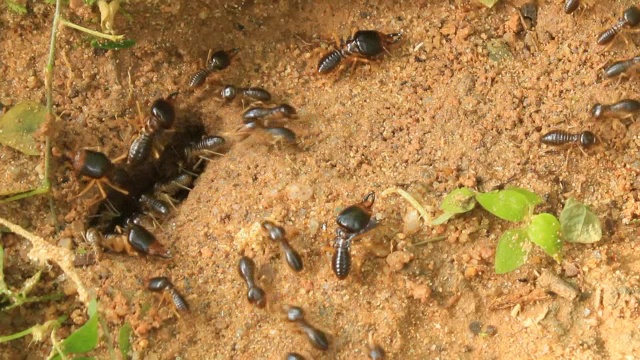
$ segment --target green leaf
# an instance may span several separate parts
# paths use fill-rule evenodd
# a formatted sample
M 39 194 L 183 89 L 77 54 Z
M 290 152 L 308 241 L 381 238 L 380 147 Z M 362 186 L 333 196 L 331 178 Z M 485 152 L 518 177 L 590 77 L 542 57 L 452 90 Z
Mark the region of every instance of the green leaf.
M 36 131 L 45 120 L 47 111 L 45 107 L 33 101 L 23 101 L 12 108 L 0 117 L 0 143 L 11 147 L 28 155 L 40 155 L 40 151 L 37 148 L 37 144 L 33 136 Z
M 127 322 L 119 329 L 119 335 L 118 340 L 120 352 L 123 359 L 127 359 L 129 354 L 131 345 L 130 341 L 130 337 L 132 332 L 132 326 Z
M 495 261 L 495 272 L 498 274 L 503 274 L 512 271 L 516 269 L 526 262 L 530 248 L 527 241 L 527 230 L 520 228 L 505 231 L 500 239 L 496 250 Z
M 18 3 L 12 0 L 5 0 L 5 2 L 10 10 L 21 15 L 25 15 L 27 13 L 27 9 L 25 6 Z
M 569 242 L 582 243 L 593 243 L 599 241 L 602 237 L 602 231 L 600 222 L 597 216 L 590 211 L 586 206 L 573 198 L 570 198 L 566 201 L 565 206 L 560 215 L 560 222 L 562 230 L 562 235 L 565 240 Z
M 526 196 L 515 190 L 503 190 L 486 193 L 478 193 L 475 197 L 482 207 L 494 215 L 502 219 L 514 222 L 523 220 L 526 215 L 529 214 L 532 208 L 530 201 Z
M 103 49 L 108 50 L 119 50 L 128 48 L 132 47 L 136 44 L 135 40 L 130 39 L 126 39 L 118 41 L 102 40 L 97 40 L 95 39 L 91 41 L 91 46 L 95 48 Z
M 98 338 L 98 325 L 97 302 L 94 298 L 89 304 L 88 308 L 89 320 L 81 327 L 62 341 L 61 346 L 65 354 L 72 353 L 76 354 L 81 353 L 85 353 L 93 350 L 97 346 Z
M 467 187 L 454 190 L 445 196 L 441 205 L 440 208 L 443 211 L 455 214 L 462 213 L 472 210 L 475 206 L 476 203 L 474 197 L 475 193 Z
M 531 207 L 535 207 L 537 205 L 541 204 L 544 200 L 538 195 L 537 194 L 525 189 L 517 187 L 508 186 L 507 185 L 506 190 L 510 190 L 515 191 L 526 197 L 528 202 L 529 203 Z
M 457 214 L 467 212 L 471 210 L 475 207 L 476 202 L 474 197 L 475 193 L 470 189 L 465 187 L 454 190 L 445 196 L 439 208 L 445 212 L 437 218 L 431 221 L 431 225 L 439 225 L 444 223 Z
M 531 222 L 527 229 L 529 239 L 540 247 L 550 256 L 559 263 L 561 262 L 561 257 L 562 243 L 560 239 L 560 221 L 554 216 L 547 213 L 542 213 L 534 216 L 531 220 Z

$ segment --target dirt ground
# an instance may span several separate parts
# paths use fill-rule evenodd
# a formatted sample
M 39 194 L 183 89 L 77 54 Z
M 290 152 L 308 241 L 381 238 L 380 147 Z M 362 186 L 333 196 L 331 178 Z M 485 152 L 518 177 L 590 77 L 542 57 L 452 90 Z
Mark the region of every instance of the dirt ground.
M 134 359 L 280 359 L 293 350 L 309 358 L 366 359 L 369 335 L 386 350 L 389 359 L 634 359 L 640 357 L 639 282 L 640 260 L 635 242 L 640 208 L 639 122 L 591 119 L 589 111 L 595 102 L 607 104 L 638 93 L 637 78 L 605 82 L 601 68 L 606 62 L 636 56 L 637 35 L 631 34 L 603 53 L 595 41 L 597 34 L 608 27 L 632 1 L 604 1 L 566 16 L 559 0 L 539 4 L 536 28 L 523 32 L 517 10 L 504 2 L 489 10 L 468 1 L 372 2 L 239 1 L 225 3 L 144 1 L 124 3 L 114 29 L 138 42 L 132 49 L 105 52 L 93 50 L 86 35 L 65 27 L 58 38 L 54 86 L 55 111 L 61 116 L 53 143 L 59 154 L 88 146 L 114 157 L 123 154 L 140 127 L 134 101 L 141 101 L 144 110 L 155 99 L 183 89 L 176 104 L 178 122 L 203 121 L 208 134 L 228 134 L 241 123 L 242 104 L 220 105 L 215 80 L 243 86 L 261 86 L 299 111 L 299 118 L 286 124 L 300 137 L 298 147 L 276 146 L 261 132 L 231 144 L 226 154 L 211 161 L 184 202 L 153 231 L 175 256 L 169 260 L 106 253 L 100 263 L 77 269 L 86 285 L 95 288 L 113 340 L 123 322 L 132 323 Z M 409 191 L 434 217 L 443 195 L 463 185 L 484 191 L 506 184 L 528 188 L 546 199 L 538 209 L 558 215 L 566 198 L 573 197 L 589 205 L 602 221 L 606 236 L 597 245 L 565 245 L 563 263 L 557 264 L 537 249 L 523 268 L 503 276 L 493 272 L 494 250 L 501 232 L 513 226 L 477 210 L 439 227 L 412 227 L 405 220 L 413 215 L 411 206 L 398 195 L 380 195 L 393 186 Z M 29 1 L 29 13 L 21 17 L 0 4 L 0 102 L 8 108 L 25 99 L 44 102 L 44 69 L 47 58 L 53 5 Z M 0 206 L 0 215 L 73 250 L 83 247 L 81 233 L 93 209 L 86 206 L 91 196 L 73 200 L 84 184 L 61 157 L 53 159 L 53 202 L 62 231 L 56 235 L 47 197 L 35 197 Z M 334 34 L 346 38 L 354 28 L 404 33 L 381 60 L 327 76 L 313 74 L 319 58 L 330 48 Z M 370 190 L 379 195 L 373 208 L 380 225 L 352 249 L 354 266 L 347 280 L 337 280 L 330 267 L 336 216 L 342 208 L 357 202 Z M 40 291 L 64 290 L 72 295 L 63 301 L 26 306 L 0 315 L 0 334 L 5 335 L 64 314 L 75 314 L 58 333 L 61 338 L 83 323 L 84 305 L 77 301 L 65 277 L 55 265 L 45 274 Z M 39 162 L 2 145 L 0 155 L 1 186 L 38 184 L 43 170 Z M 15 286 L 35 271 L 26 256 L 31 244 L 16 235 L 3 235 L 6 281 Z M 213 75 L 204 87 L 193 93 L 184 92 L 189 76 L 201 67 L 209 50 L 241 48 L 229 69 Z M 305 270 L 297 274 L 289 269 L 279 248 L 260 234 L 259 223 L 267 217 L 285 226 L 291 243 L 302 255 Z M 179 317 L 155 294 L 144 289 L 148 277 L 167 275 L 188 300 L 192 311 Z M 315 350 L 302 332 L 285 320 L 284 304 L 302 306 L 310 323 L 330 334 L 329 352 Z M 583 152 L 576 147 L 552 148 L 539 144 L 540 135 L 554 129 L 576 132 L 592 130 L 600 144 Z M 246 302 L 247 287 L 236 271 L 241 254 L 252 256 L 258 267 L 257 281 L 267 292 L 268 306 L 262 310 Z M 50 342 L 33 343 L 30 336 L 0 346 L 1 359 L 39 359 L 49 354 Z M 536 280 L 545 270 L 558 275 L 581 291 L 573 302 L 545 291 Z M 99 29 L 97 8 L 64 9 L 63 16 L 72 22 Z M 498 330 L 492 337 L 474 334 L 475 321 Z M 488 49 L 503 43 L 511 54 L 494 60 Z M 103 341 L 95 356 L 108 359 L 108 345 Z M 447 239 L 422 246 L 411 245 L 441 235 Z

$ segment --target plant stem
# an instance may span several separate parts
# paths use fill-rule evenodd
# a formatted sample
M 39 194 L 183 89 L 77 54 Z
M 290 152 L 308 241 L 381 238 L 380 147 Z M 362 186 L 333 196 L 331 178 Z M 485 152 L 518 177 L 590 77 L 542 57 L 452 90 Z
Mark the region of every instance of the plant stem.
M 29 297 L 19 297 L 16 299 L 12 299 L 16 302 L 6 307 L 2 308 L 2 311 L 7 311 L 16 307 L 18 307 L 26 303 L 41 302 L 60 299 L 64 297 L 64 293 L 56 293 L 54 294 L 50 294 L 41 296 Z
M 67 316 L 62 316 L 57 319 L 48 321 L 41 325 L 39 324 L 33 326 L 20 332 L 4 336 L 0 336 L 0 343 L 2 343 L 17 339 L 33 333 L 35 330 L 42 331 L 42 327 L 46 329 L 52 325 L 56 327 L 61 325 L 67 318 Z
M 45 72 L 45 85 L 46 99 L 47 119 L 51 124 L 55 119 L 55 115 L 53 109 L 53 75 L 55 60 L 55 52 L 57 35 L 60 17 L 61 0 L 56 0 L 56 4 L 52 26 L 50 42 L 49 56 Z M 42 193 L 48 193 L 51 187 L 50 178 L 51 137 L 48 133 L 45 139 L 45 158 L 44 162 L 45 178 L 41 187 L 32 191 L 32 195 L 36 195 Z M 49 197 L 50 209 L 52 217 L 57 232 L 58 226 L 53 197 Z M 19 198 L 20 194 L 15 197 Z
M 60 20 L 60 15 L 61 0 L 56 0 L 56 4 L 53 21 L 51 34 L 49 54 L 48 62 L 46 67 L 45 74 L 46 102 L 47 101 L 46 107 L 49 115 L 53 117 L 53 104 L 52 93 L 53 73 L 55 58 L 55 49 L 57 34 L 58 25 Z M 47 141 L 49 140 L 47 137 Z
M 60 19 L 61 23 L 65 26 L 84 32 L 94 36 L 103 38 L 112 41 L 119 41 L 124 39 L 124 35 L 110 35 L 100 32 L 89 29 L 73 23 L 68 21 L 64 19 Z
M 20 332 L 5 336 L 1 336 L 0 339 L 0 343 L 2 343 L 17 339 L 23 337 L 32 333 L 34 327 L 30 327 L 30 328 L 24 330 Z
M 70 250 L 50 244 L 44 239 L 5 219 L 0 216 L 0 225 L 3 225 L 13 232 L 29 240 L 32 244 L 32 248 L 29 253 L 29 257 L 39 263 L 44 264 L 48 261 L 52 261 L 58 264 L 67 276 L 75 283 L 79 298 L 83 303 L 88 304 L 90 300 L 94 297 L 84 285 L 74 267 L 73 262 L 73 255 Z
M 427 224 L 429 224 L 431 220 L 426 210 L 416 199 L 407 192 L 401 189 L 397 188 L 389 188 L 382 192 L 381 196 L 385 196 L 393 192 L 395 192 L 400 195 L 412 205 L 418 212 L 425 222 Z
M 415 243 L 411 244 L 412 246 L 417 247 L 428 244 L 429 243 L 440 241 L 441 241 L 447 238 L 447 236 L 443 235 L 439 235 L 441 236 L 438 236 L 428 239 Z

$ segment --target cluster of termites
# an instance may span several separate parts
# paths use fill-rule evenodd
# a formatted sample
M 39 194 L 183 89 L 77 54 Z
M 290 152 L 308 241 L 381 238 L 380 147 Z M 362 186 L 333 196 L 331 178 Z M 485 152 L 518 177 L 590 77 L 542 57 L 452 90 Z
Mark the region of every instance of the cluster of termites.
M 176 115 L 174 103 L 177 93 L 168 97 L 155 100 L 139 134 L 131 143 L 124 163 L 111 160 L 103 153 L 83 148 L 72 155 L 73 168 L 81 176 L 90 180 L 86 188 L 76 196 L 83 196 L 95 183 L 100 192 L 98 211 L 95 215 L 89 218 L 88 229 L 85 236 L 95 249 L 102 247 L 112 251 L 133 254 L 139 253 L 154 256 L 169 258 L 171 254 L 146 227 L 151 226 L 163 217 L 168 216 L 177 203 L 186 196 L 195 178 L 202 170 L 198 163 L 206 152 L 215 150 L 224 145 L 224 139 L 216 136 L 204 136 L 202 130 L 184 129 L 175 129 Z
M 70 155 L 75 173 L 89 180 L 87 186 L 76 195 L 81 197 L 95 186 L 100 192 L 98 212 L 89 222 L 84 238 L 94 247 L 96 261 L 103 256 L 103 249 L 129 254 L 142 254 L 164 258 L 171 258 L 171 253 L 148 228 L 149 218 L 154 223 L 170 215 L 175 206 L 188 195 L 198 175 L 204 170 L 202 164 L 211 160 L 227 142 L 223 137 L 205 134 L 203 125 L 176 128 L 175 104 L 178 92 L 163 98 L 155 100 L 138 133 L 131 143 L 123 163 L 110 159 L 106 154 L 88 149 L 79 150 Z M 248 134 L 259 131 L 269 135 L 277 144 L 297 144 L 296 133 L 282 124 L 283 120 L 297 117 L 297 110 L 289 104 L 272 104 L 272 95 L 261 87 L 244 87 L 225 84 L 220 87 L 219 98 L 228 104 L 239 99 L 251 105 L 243 112 L 238 134 Z M 333 243 L 332 270 L 339 280 L 346 280 L 351 270 L 351 248 L 355 242 L 378 224 L 372 210 L 375 200 L 375 192 L 370 192 L 361 201 L 342 210 L 336 218 L 337 228 Z M 403 32 L 385 33 L 374 30 L 358 30 L 319 59 L 316 70 L 317 74 L 328 74 L 349 63 L 353 66 L 381 58 L 390 47 L 401 39 Z M 296 273 L 304 269 L 301 256 L 291 245 L 284 228 L 269 219 L 259 224 L 266 237 L 282 248 L 287 265 Z M 188 79 L 188 88 L 200 88 L 211 75 L 229 68 L 239 49 L 216 51 L 207 57 L 206 64 Z M 256 279 L 256 264 L 250 257 L 242 256 L 238 264 L 238 273 L 247 285 L 247 300 L 259 308 L 266 307 L 267 295 Z M 313 346 L 324 351 L 328 350 L 329 342 L 325 333 L 310 324 L 305 317 L 302 309 L 296 306 L 287 306 L 286 318 L 304 332 Z M 596 43 L 600 45 L 610 45 L 624 29 L 636 27 L 640 22 L 640 8 L 633 6 L 626 9 L 617 21 L 597 36 Z M 590 131 L 572 132 L 554 130 L 542 135 L 540 142 L 551 145 L 577 144 L 585 148 L 596 144 L 596 135 Z M 640 112 L 640 102 L 632 99 L 624 99 L 611 104 L 595 104 L 591 110 L 592 117 L 596 119 L 611 117 L 625 118 Z M 149 280 L 147 288 L 170 296 L 176 308 L 181 311 L 188 310 L 188 304 L 167 277 L 154 277 Z M 626 74 L 639 67 L 640 55 L 626 60 L 618 61 L 605 68 L 605 77 L 612 78 Z M 381 359 L 385 357 L 384 350 L 370 339 L 368 348 L 370 359 Z M 573 13 L 581 5 L 579 0 L 565 0 L 564 13 Z M 287 359 L 303 359 L 301 354 L 289 353 Z
M 293 145 L 297 144 L 297 138 L 295 132 L 279 124 L 284 119 L 293 119 L 297 117 L 297 111 L 290 104 L 281 104 L 272 107 L 262 106 L 255 106 L 248 109 L 242 114 L 242 118 L 243 124 L 239 131 L 247 134 L 257 130 L 261 130 L 270 136 L 274 144 Z
M 611 104 L 606 104 L 596 103 L 591 109 L 590 114 L 594 119 L 615 118 L 626 118 L 631 117 L 640 112 L 640 101 L 632 99 L 623 99 Z M 626 28 L 631 28 L 640 24 L 640 8 L 632 6 L 623 11 L 622 16 L 610 27 L 599 34 L 596 41 L 597 45 L 610 45 L 617 36 Z M 553 130 L 543 135 L 540 140 L 543 143 L 550 145 L 562 145 L 572 143 L 577 144 L 584 148 L 594 145 L 597 141 L 596 135 L 590 131 L 584 131 L 577 133 L 573 133 L 561 130 Z M 638 68 L 638 64 L 640 64 L 640 57 L 636 56 L 631 58 L 614 62 L 604 68 L 604 77 L 610 79 L 623 76 Z M 564 7 L 565 13 L 570 13 L 576 10 L 581 3 L 577 0 L 566 0 Z
M 77 193 L 78 198 L 96 186 L 99 192 L 97 212 L 88 218 L 87 229 L 83 234 L 86 240 L 94 249 L 94 260 L 101 261 L 104 250 L 132 255 L 140 254 L 170 259 L 172 254 L 150 230 L 171 214 L 176 207 L 190 192 L 196 179 L 204 170 L 203 162 L 210 161 L 227 142 L 223 137 L 205 134 L 203 124 L 183 124 L 178 120 L 175 104 L 180 92 L 175 92 L 165 98 L 154 100 L 146 117 L 141 115 L 142 126 L 131 142 L 126 155 L 112 161 L 106 154 L 88 149 L 81 149 L 69 155 L 76 173 L 89 181 L 85 189 Z M 257 87 L 243 87 L 227 84 L 220 85 L 219 98 L 227 104 L 239 99 L 251 105 L 242 113 L 242 126 L 235 132 L 242 135 L 262 130 L 278 144 L 297 144 L 297 137 L 293 131 L 283 125 L 284 120 L 293 119 L 298 116 L 296 109 L 287 103 L 271 104 L 272 96 L 267 90 Z M 347 207 L 335 218 L 338 226 L 334 243 L 335 250 L 331 266 L 338 279 L 346 279 L 351 267 L 350 250 L 352 243 L 376 225 L 376 219 L 371 214 L 376 195 L 371 191 L 361 202 Z M 354 32 L 352 37 L 340 43 L 336 49 L 323 57 L 318 66 L 318 73 L 326 73 L 335 70 L 344 62 L 358 63 L 373 60 L 384 54 L 388 46 L 401 39 L 401 33 L 387 34 L 370 29 Z M 266 219 L 260 225 L 265 237 L 278 244 L 289 267 L 297 273 L 304 269 L 301 256 L 292 246 L 284 228 L 272 221 Z M 238 264 L 238 273 L 247 285 L 247 301 L 259 308 L 267 306 L 267 295 L 256 279 L 256 264 L 250 257 L 242 256 Z M 218 51 L 209 56 L 205 67 L 199 70 L 189 78 L 188 88 L 201 87 L 212 73 L 228 68 L 239 49 L 226 50 Z M 301 308 L 289 305 L 286 309 L 286 317 L 304 333 L 315 348 L 325 351 L 330 347 L 327 335 L 307 321 Z M 188 311 L 189 305 L 167 276 L 148 279 L 147 290 L 168 295 L 178 311 Z M 385 353 L 379 346 L 370 345 L 370 357 L 381 358 Z M 303 359 L 302 354 L 290 353 L 286 358 Z
M 331 264 L 332 270 L 339 280 L 344 280 L 350 272 L 351 266 L 351 257 L 350 250 L 351 244 L 377 225 L 376 219 L 372 214 L 372 210 L 375 200 L 375 192 L 370 192 L 364 196 L 362 201 L 344 208 L 336 217 L 337 229 L 337 236 L 334 241 L 334 252 Z M 285 229 L 271 220 L 264 220 L 259 224 L 265 237 L 274 242 L 278 243 L 284 253 L 284 257 L 288 266 L 295 272 L 303 271 L 303 264 L 301 256 L 289 243 Z M 267 297 L 265 291 L 257 284 L 255 271 L 256 267 L 255 262 L 247 256 L 241 256 L 238 266 L 238 271 L 247 286 L 247 300 L 259 308 L 265 307 L 267 303 Z M 294 306 L 286 306 L 288 320 L 296 324 L 301 331 L 305 333 L 313 346 L 320 350 L 325 351 L 329 349 L 329 342 L 325 333 L 310 325 L 305 319 L 301 308 Z M 369 350 L 371 359 L 384 359 L 384 350 L 370 341 Z M 302 355 L 295 353 L 288 353 L 286 359 L 305 359 Z
M 297 143 L 296 134 L 291 130 L 285 127 L 273 123 L 273 119 L 284 118 L 291 119 L 297 116 L 296 109 L 287 104 L 282 104 L 272 107 L 263 106 L 271 102 L 272 98 L 271 92 L 259 87 L 241 87 L 230 84 L 224 84 L 220 86 L 219 96 L 222 101 L 229 103 L 237 99 L 241 99 L 243 104 L 247 101 L 254 106 L 245 111 L 242 116 L 243 120 L 243 124 L 237 131 L 237 135 L 245 137 L 249 134 L 257 130 L 262 130 L 272 138 L 275 144 L 284 144 L 293 145 Z M 189 87 L 194 88 L 201 86 L 205 81 L 208 75 L 214 72 L 223 70 L 227 68 L 239 50 L 237 49 L 226 51 L 222 50 L 216 52 L 208 59 L 206 67 L 199 70 L 189 79 Z M 272 120 L 271 125 L 268 120 Z
M 104 250 L 131 255 L 139 254 L 171 259 L 172 254 L 156 237 L 150 229 L 161 225 L 160 221 L 170 215 L 179 203 L 187 197 L 197 177 L 205 170 L 205 164 L 227 144 L 223 137 L 205 134 L 204 124 L 178 121 L 175 104 L 180 92 L 175 92 L 165 98 L 154 100 L 147 115 L 142 117 L 143 121 L 141 128 L 130 144 L 127 154 L 113 161 L 106 154 L 88 149 L 81 149 L 69 155 L 76 173 L 89 181 L 86 187 L 74 197 L 80 197 L 96 186 L 101 195 L 89 205 L 98 203 L 96 212 L 88 217 L 84 237 L 94 250 L 92 259 L 82 255 L 76 257 L 76 266 L 83 266 L 102 259 Z M 211 56 L 206 67 L 191 78 L 190 87 L 203 83 L 211 72 L 223 70 L 228 67 L 237 50 L 228 51 L 218 51 Z M 183 311 L 188 309 L 188 303 L 165 276 L 149 279 L 148 290 L 159 291 L 169 295 L 177 310 Z M 271 98 L 267 92 L 252 89 L 231 89 L 237 92 L 261 97 L 262 99 Z M 228 87 L 225 100 L 234 100 Z

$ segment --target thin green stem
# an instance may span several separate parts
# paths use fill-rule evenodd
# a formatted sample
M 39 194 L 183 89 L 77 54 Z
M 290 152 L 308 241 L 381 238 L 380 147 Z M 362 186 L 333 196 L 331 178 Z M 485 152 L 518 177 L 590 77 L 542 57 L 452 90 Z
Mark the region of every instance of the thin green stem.
M 46 68 L 45 75 L 45 83 L 46 93 L 47 109 L 49 116 L 53 116 L 53 93 L 52 89 L 53 79 L 53 72 L 55 60 L 55 51 L 57 34 L 60 18 L 61 0 L 56 0 L 56 4 L 53 21 L 51 35 L 50 43 L 49 56 Z M 47 137 L 47 141 L 49 140 Z
M 64 297 L 64 293 L 57 293 L 51 294 L 41 296 L 31 297 L 19 297 L 16 299 L 12 299 L 16 302 L 2 309 L 2 311 L 7 311 L 16 307 L 18 307 L 24 304 L 36 302 L 41 302 L 61 299 Z
M 60 326 L 67 318 L 66 314 L 57 319 L 48 321 L 41 325 L 39 324 L 33 326 L 20 332 L 4 336 L 0 336 L 0 343 L 6 342 L 20 338 L 33 333 L 34 340 L 40 341 L 42 339 L 41 336 L 42 333 L 52 327 L 56 328 Z
M 17 200 L 29 197 L 36 195 L 45 194 L 49 192 L 50 188 L 49 182 L 46 178 L 42 183 L 41 187 L 28 191 L 0 200 L 0 204 L 6 203 Z M 45 154 L 45 164 L 47 163 L 46 159 L 49 152 L 47 151 Z M 45 177 L 49 174 L 47 169 L 45 172 Z M 47 136 L 47 140 L 49 139 Z
M 23 337 L 32 333 L 35 326 L 24 330 L 20 332 L 5 336 L 1 336 L 0 339 L 0 343 L 2 343 L 17 339 Z
M 445 240 L 448 237 L 445 235 L 442 235 L 438 236 L 428 239 L 415 243 L 411 244 L 412 246 L 417 247 L 425 245 L 429 243 Z
M 65 26 L 84 32 L 94 36 L 106 39 L 112 41 L 119 41 L 124 39 L 124 35 L 111 35 L 103 33 L 98 31 L 92 30 L 70 22 L 64 19 L 60 19 L 61 23 Z
M 68 358 L 65 354 L 63 350 L 61 349 L 60 345 L 63 341 L 57 341 L 55 337 L 55 330 L 52 330 L 51 335 L 51 341 L 53 345 L 52 353 L 50 355 L 48 359 L 49 359 L 53 358 L 56 354 L 60 355 L 61 360 L 67 360 Z

